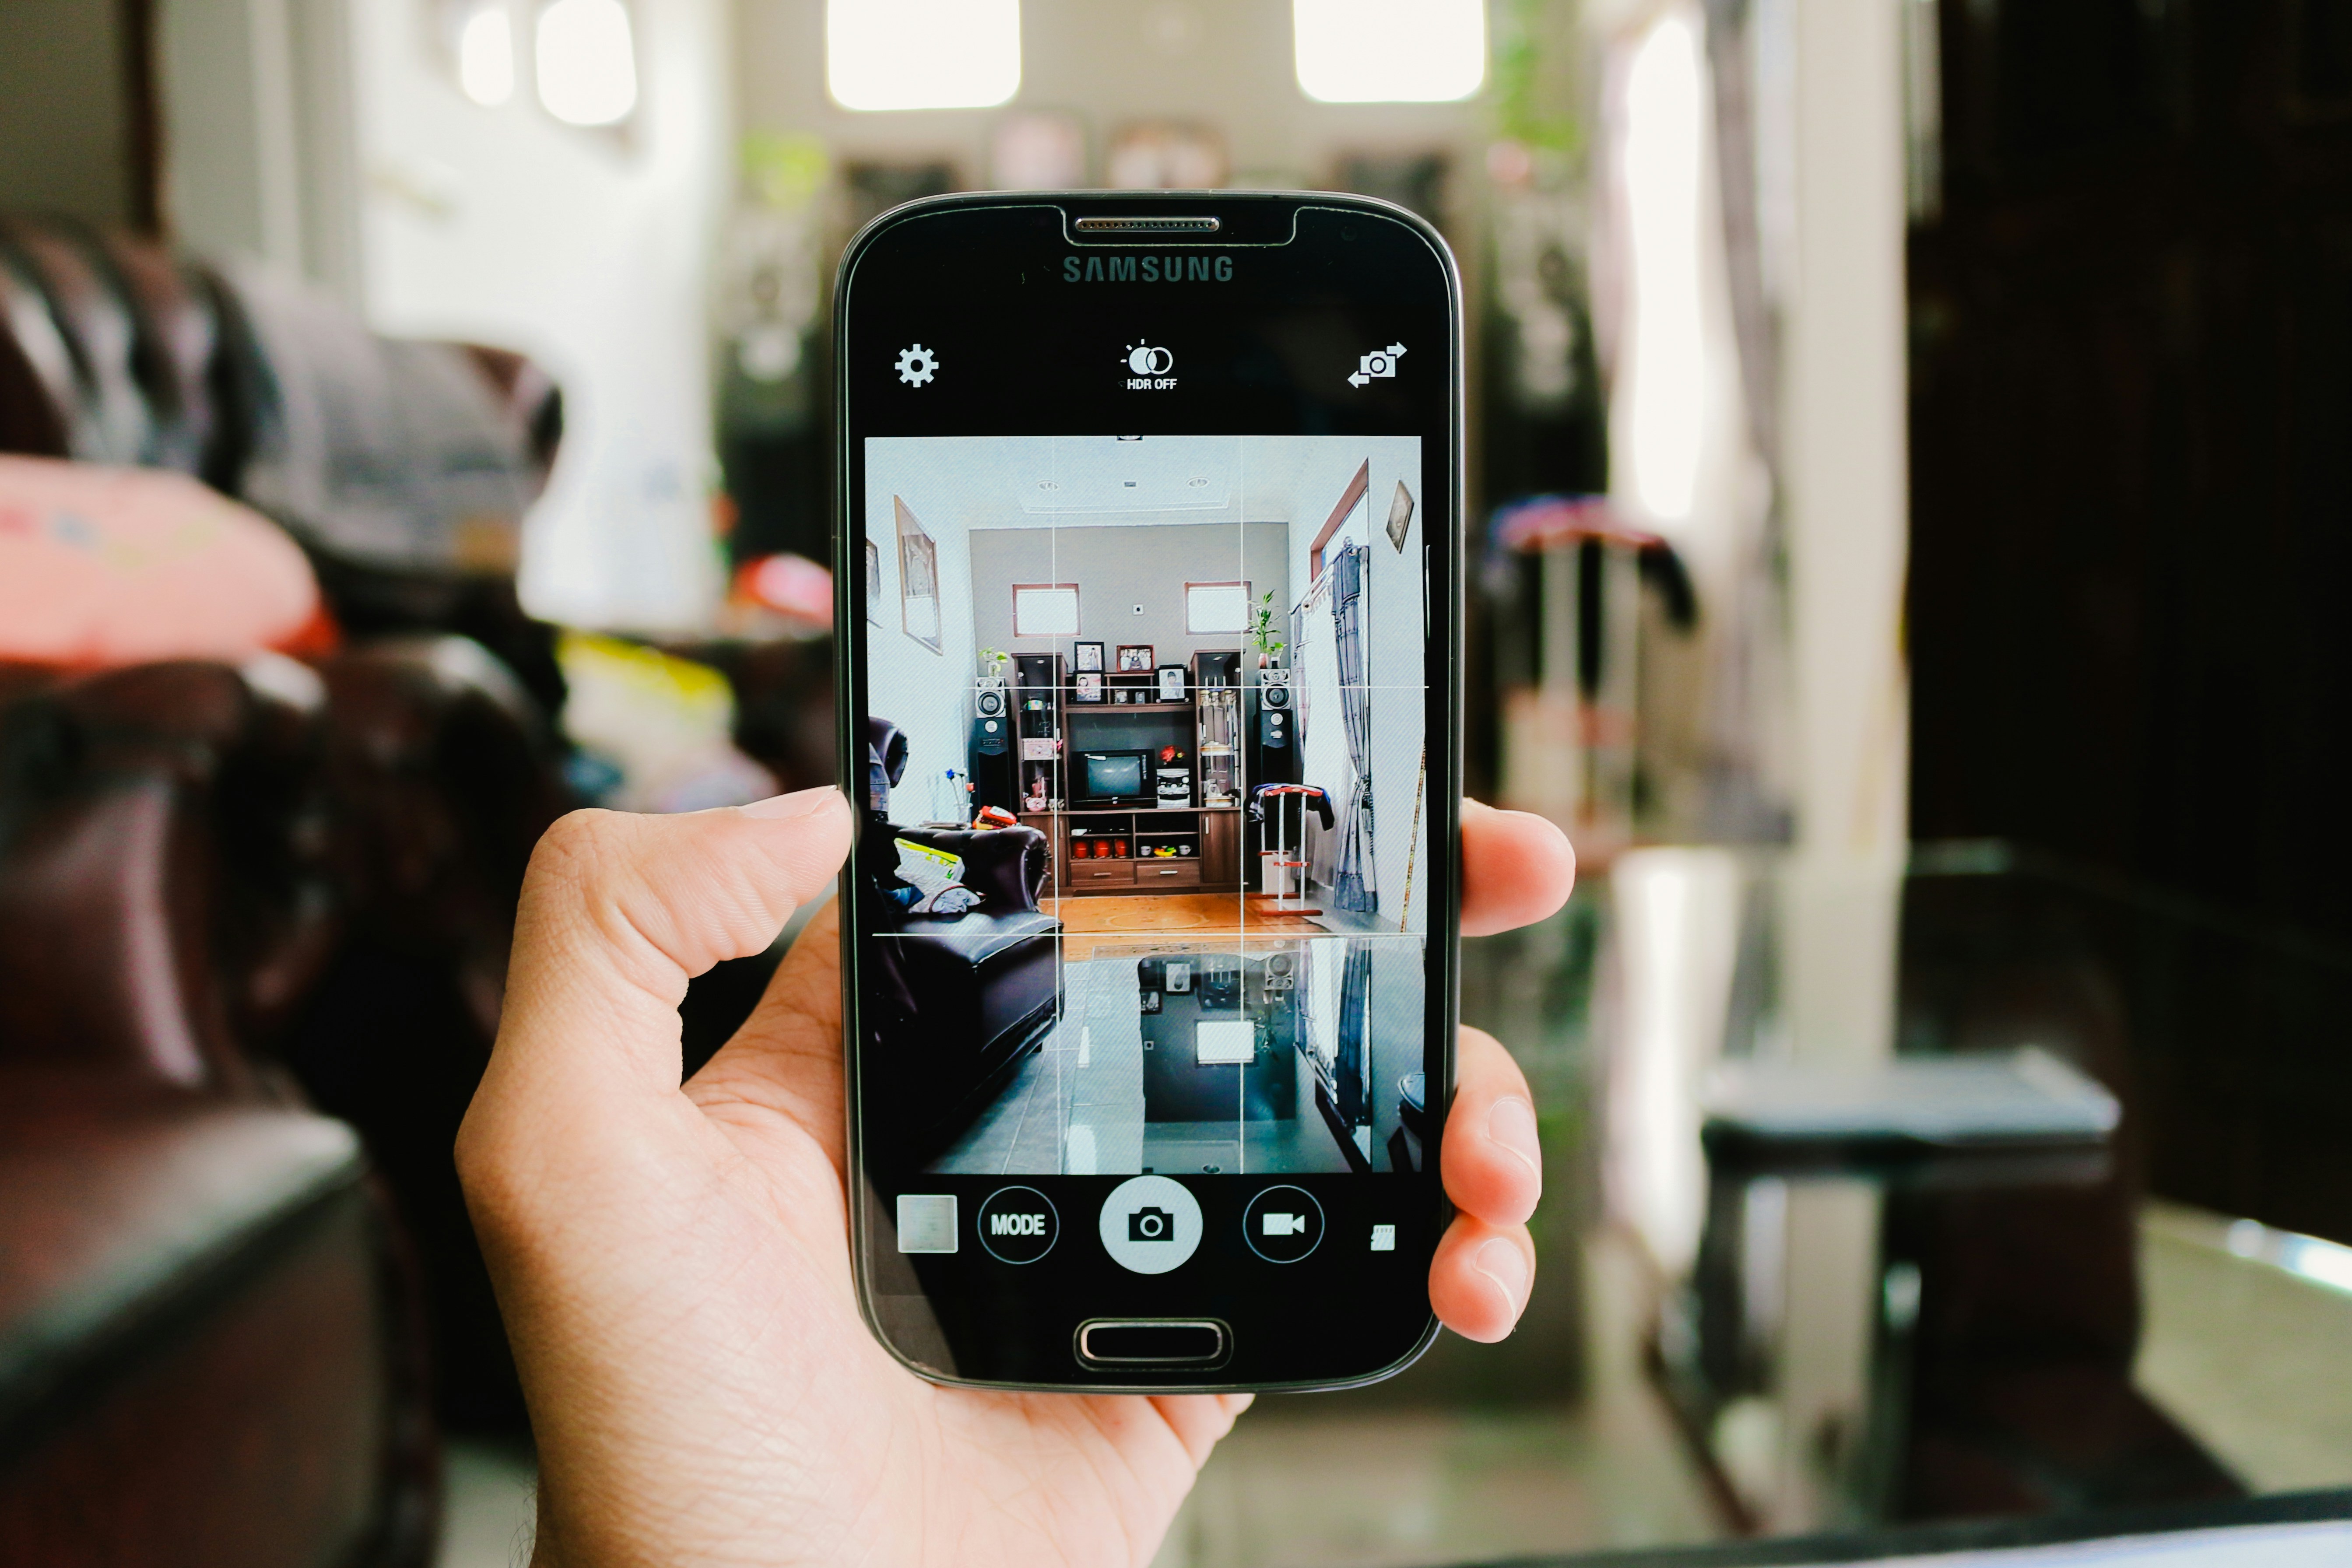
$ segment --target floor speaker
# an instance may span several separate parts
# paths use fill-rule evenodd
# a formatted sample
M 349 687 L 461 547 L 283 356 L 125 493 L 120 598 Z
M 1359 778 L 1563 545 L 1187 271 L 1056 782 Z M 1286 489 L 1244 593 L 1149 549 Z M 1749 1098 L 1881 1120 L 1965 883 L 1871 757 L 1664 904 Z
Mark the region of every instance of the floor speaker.
M 1291 706 L 1291 692 L 1287 685 L 1269 685 L 1260 689 L 1257 715 L 1253 733 L 1255 767 L 1251 772 L 1252 784 L 1298 782 L 1296 710 Z
M 993 717 L 979 716 L 972 722 L 969 757 L 974 807 L 994 805 L 1009 810 L 1015 809 L 1016 771 L 1012 742 L 1013 722 L 1009 712 Z

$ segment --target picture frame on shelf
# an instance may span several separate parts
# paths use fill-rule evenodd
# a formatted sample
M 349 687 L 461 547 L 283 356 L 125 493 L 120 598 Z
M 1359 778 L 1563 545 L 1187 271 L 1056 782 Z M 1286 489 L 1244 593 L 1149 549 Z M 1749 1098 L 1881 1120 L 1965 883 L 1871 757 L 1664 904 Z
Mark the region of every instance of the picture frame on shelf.
M 1171 664 L 1158 666 L 1157 700 L 1161 702 L 1182 702 L 1186 700 L 1186 671 L 1183 666 Z
M 1105 643 L 1099 641 L 1075 641 L 1072 668 L 1075 672 L 1102 673 L 1104 669 Z
M 1105 700 L 1104 674 L 1097 670 L 1076 672 L 1073 678 L 1072 701 L 1077 703 L 1101 704 Z
M 1117 672 L 1124 674 L 1150 674 L 1156 666 L 1154 645 L 1118 645 L 1117 650 Z

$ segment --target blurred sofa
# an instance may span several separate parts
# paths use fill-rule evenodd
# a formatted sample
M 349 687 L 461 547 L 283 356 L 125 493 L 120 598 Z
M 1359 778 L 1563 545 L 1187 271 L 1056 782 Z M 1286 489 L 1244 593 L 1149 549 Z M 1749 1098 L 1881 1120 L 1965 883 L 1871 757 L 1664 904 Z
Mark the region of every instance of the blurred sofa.
M 328 837 L 314 831 L 324 784 L 323 689 L 299 665 L 265 659 L 247 671 L 215 664 L 152 665 L 76 679 L 0 669 L 0 1562 L 425 1564 L 436 1544 L 439 1475 L 417 1276 L 388 1201 L 350 1126 L 317 1113 L 266 1046 L 292 1026 L 296 1002 L 328 959 L 340 925 Z
M 339 305 L 280 277 L 208 265 L 134 237 L 0 214 L 0 453 L 183 472 L 257 509 L 299 545 L 320 590 L 325 616 L 291 657 L 90 670 L 13 664 L 0 626 L 0 710 L 27 763 L 0 782 L 1 842 L 14 914 L 0 934 L 0 1055 L 63 1060 L 79 1075 L 101 1039 L 143 1036 L 171 1084 L 232 1084 L 313 1125 L 324 1110 L 361 1135 L 348 1180 L 366 1193 L 382 1265 L 415 1311 L 409 1364 L 423 1389 L 421 1467 L 430 1472 L 432 1412 L 458 1426 L 520 1431 L 523 1410 L 451 1165 L 449 1146 L 495 1036 L 515 903 L 531 846 L 573 798 L 556 720 L 564 696 L 552 629 L 521 612 L 513 584 L 522 513 L 542 487 L 562 431 L 561 393 L 523 357 L 475 346 L 382 340 Z M 68 841 L 49 841 L 44 780 L 95 777 L 135 737 L 142 767 L 198 769 L 203 788 L 180 806 L 178 837 L 150 845 L 136 792 L 102 794 Z M 136 875 L 193 900 L 168 951 L 173 963 L 210 966 L 181 1040 L 137 989 L 79 979 L 97 951 L 148 978 L 166 949 L 110 888 Z M 0 1209 L 0 1290 L 16 1281 L 19 1217 Z M 61 1127 L 85 1115 L 52 1097 L 43 1116 Z M 115 1091 L 145 1104 L 143 1086 L 77 1089 L 100 1102 Z M 202 894 L 178 892 L 184 868 L 202 862 Z
M 422 1434 L 409 1458 L 429 1502 L 436 1426 L 511 1436 L 527 1426 L 519 1386 L 450 1159 L 451 1142 L 495 1039 L 516 901 L 532 846 L 553 817 L 582 801 L 560 718 L 567 695 L 553 628 L 523 612 L 514 585 L 523 514 L 543 488 L 564 433 L 562 391 L 523 355 L 476 345 L 388 340 L 300 282 L 244 266 L 216 266 L 137 237 L 0 212 L 0 453 L 184 473 L 257 510 L 299 546 L 321 597 L 320 621 L 287 657 L 100 669 L 13 663 L 0 626 L 0 714 L 22 766 L 0 773 L 0 866 L 15 911 L 0 933 L 0 1058 L 66 1062 L 78 1089 L 18 1099 L 25 1140 L 58 1136 L 120 1113 L 161 1130 L 181 1114 L 136 1108 L 218 1081 L 315 1131 L 324 1111 L 360 1137 L 337 1182 L 361 1194 L 381 1299 L 408 1304 L 406 1329 L 378 1313 L 376 1342 L 429 1397 L 403 1405 Z M 829 649 L 819 642 L 680 648 L 719 668 L 735 692 L 737 742 L 789 789 L 832 778 Z M 146 876 L 188 903 L 168 961 L 207 969 L 180 1036 L 131 988 L 80 981 L 96 951 L 150 978 L 166 948 L 108 888 L 131 872 L 107 857 L 141 844 L 161 858 Z M 66 840 L 49 841 L 44 779 L 81 779 L 131 736 L 156 768 L 196 766 L 203 786 L 175 807 L 173 836 L 149 845 L 129 796 L 108 795 Z M 719 1047 L 759 998 L 780 952 L 732 962 L 696 982 L 681 1012 L 688 1072 Z M 16 1287 L 31 1220 L 0 1204 L 0 1297 Z M 84 1071 L 100 1040 L 145 1038 L 144 1077 Z M 47 1424 L 86 1406 L 99 1383 L 69 1379 L 40 1405 Z M 131 1226 L 141 1255 L 161 1270 L 194 1243 Z M 202 1118 L 205 1140 L 270 1142 L 260 1122 Z M 260 1376 L 246 1397 L 285 1401 L 291 1431 L 299 1397 Z M 126 1215 L 91 1209 L 92 1237 Z M 201 897 L 174 878 L 201 861 Z

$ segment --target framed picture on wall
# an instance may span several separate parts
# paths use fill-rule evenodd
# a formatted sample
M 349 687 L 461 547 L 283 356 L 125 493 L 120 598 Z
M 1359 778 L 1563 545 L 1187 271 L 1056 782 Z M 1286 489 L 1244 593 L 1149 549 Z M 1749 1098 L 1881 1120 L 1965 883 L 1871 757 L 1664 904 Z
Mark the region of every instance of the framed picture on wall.
M 899 552 L 902 626 L 908 636 L 936 653 L 942 652 L 940 606 L 936 544 L 903 500 L 894 496 Z
M 1074 677 L 1072 701 L 1079 703 L 1101 703 L 1104 700 L 1104 675 L 1100 670 L 1076 673 Z
M 1073 670 L 1079 672 L 1102 672 L 1105 667 L 1104 662 L 1105 644 L 1100 641 L 1078 641 L 1074 644 Z
M 1155 667 L 1155 650 L 1153 645 L 1119 645 L 1117 649 L 1117 671 L 1123 674 L 1130 673 L 1151 674 Z
M 866 618 L 869 624 L 878 626 L 885 624 L 883 620 L 878 544 L 868 537 L 864 542 L 865 598 Z

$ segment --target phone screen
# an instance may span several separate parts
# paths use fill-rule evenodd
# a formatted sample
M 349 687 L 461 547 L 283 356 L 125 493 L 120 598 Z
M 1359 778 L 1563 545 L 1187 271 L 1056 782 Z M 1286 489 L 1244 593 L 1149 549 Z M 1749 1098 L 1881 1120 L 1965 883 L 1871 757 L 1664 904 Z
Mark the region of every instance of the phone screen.
M 852 253 L 843 289 L 845 740 L 861 824 L 843 900 L 865 1300 L 885 1342 L 931 1376 L 1037 1385 L 1176 1386 L 1332 1383 L 1379 1374 L 1427 1338 L 1426 1262 L 1443 1219 L 1433 1136 L 1450 1079 L 1454 924 L 1455 327 L 1449 267 L 1418 226 L 1370 209 L 1197 198 L 1221 216 L 1220 243 L 1083 237 L 1073 221 L 1097 205 L 958 204 L 900 219 Z

